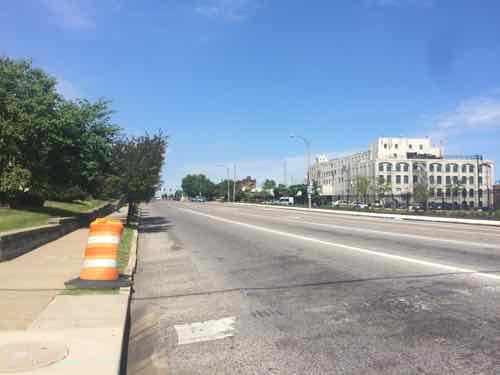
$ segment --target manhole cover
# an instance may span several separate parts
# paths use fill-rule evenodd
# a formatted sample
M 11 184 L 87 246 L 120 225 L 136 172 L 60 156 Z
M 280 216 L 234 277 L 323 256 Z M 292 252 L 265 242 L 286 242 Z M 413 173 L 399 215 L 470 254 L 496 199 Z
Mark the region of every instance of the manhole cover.
M 66 345 L 58 343 L 48 342 L 20 342 L 4 345 L 0 345 L 0 373 L 4 373 L 31 370 L 51 365 L 65 358 L 68 354 L 68 349 Z

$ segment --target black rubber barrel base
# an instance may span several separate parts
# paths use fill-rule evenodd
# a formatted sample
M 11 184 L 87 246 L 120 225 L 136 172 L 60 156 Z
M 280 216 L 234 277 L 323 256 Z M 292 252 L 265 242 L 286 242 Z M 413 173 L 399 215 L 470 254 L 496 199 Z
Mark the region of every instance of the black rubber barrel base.
M 71 286 L 79 288 L 92 289 L 111 289 L 116 288 L 127 287 L 131 285 L 131 281 L 129 277 L 121 274 L 117 280 L 106 281 L 88 280 L 83 280 L 79 278 L 76 278 L 65 282 L 65 285 Z

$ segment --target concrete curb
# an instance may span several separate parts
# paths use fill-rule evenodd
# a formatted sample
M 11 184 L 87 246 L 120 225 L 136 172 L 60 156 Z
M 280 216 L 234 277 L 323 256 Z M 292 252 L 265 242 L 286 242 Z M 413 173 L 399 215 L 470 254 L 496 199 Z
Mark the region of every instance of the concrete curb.
M 475 225 L 500 227 L 500 221 L 476 219 L 462 219 L 438 217 L 427 216 L 407 215 L 376 213 L 336 210 L 332 210 L 313 208 L 311 209 L 299 207 L 294 207 L 271 205 L 248 203 L 232 203 L 233 205 L 252 206 L 264 208 L 281 209 L 311 212 L 325 214 L 351 216 L 357 216 L 379 218 L 386 218 L 400 220 L 433 222 L 450 223 Z
M 120 351 L 121 352 L 118 374 L 126 374 L 127 364 L 127 360 L 128 344 L 130 328 L 130 307 L 133 290 L 133 282 L 132 285 L 128 287 L 120 288 L 120 294 L 128 294 L 126 310 L 123 323 L 122 337 Z M 127 268 L 124 273 L 132 279 L 136 269 L 137 263 L 137 256 L 138 240 L 139 238 L 137 229 L 135 229 L 133 235 Z

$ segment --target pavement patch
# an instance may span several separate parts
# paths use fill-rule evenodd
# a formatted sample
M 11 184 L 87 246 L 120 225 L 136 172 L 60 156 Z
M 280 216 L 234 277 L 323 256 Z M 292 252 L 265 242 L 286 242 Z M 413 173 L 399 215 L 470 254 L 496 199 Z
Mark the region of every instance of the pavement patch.
M 226 338 L 234 336 L 235 327 L 234 326 L 236 319 L 233 315 L 233 317 L 228 317 L 217 320 L 211 320 L 203 322 L 197 322 L 189 324 L 177 325 L 174 326 L 178 339 L 178 345 L 183 345 L 201 342 L 212 341 Z

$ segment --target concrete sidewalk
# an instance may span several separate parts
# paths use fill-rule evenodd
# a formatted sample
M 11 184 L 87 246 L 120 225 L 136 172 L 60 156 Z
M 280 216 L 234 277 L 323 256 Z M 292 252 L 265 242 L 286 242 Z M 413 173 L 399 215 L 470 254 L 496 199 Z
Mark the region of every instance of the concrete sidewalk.
M 128 308 L 130 288 L 124 288 L 113 294 L 60 295 L 66 281 L 78 276 L 88 235 L 88 229 L 80 229 L 20 257 L 0 264 L 0 297 L 2 301 L 0 312 L 0 373 L 17 362 L 23 365 L 32 362 L 33 367 L 22 374 L 86 374 L 93 372 L 97 374 L 119 374 L 123 339 Z M 126 209 L 112 215 L 116 217 L 125 217 Z M 135 252 L 135 240 L 131 250 Z M 12 362 L 1 364 L 2 360 Z
M 0 309 L 0 330 L 23 330 L 28 328 L 38 316 L 64 287 L 64 282 L 78 275 L 79 273 L 88 233 L 88 229 L 79 229 L 73 232 L 24 255 L 9 261 L 0 263 L 0 298 L 2 302 L 2 309 Z

